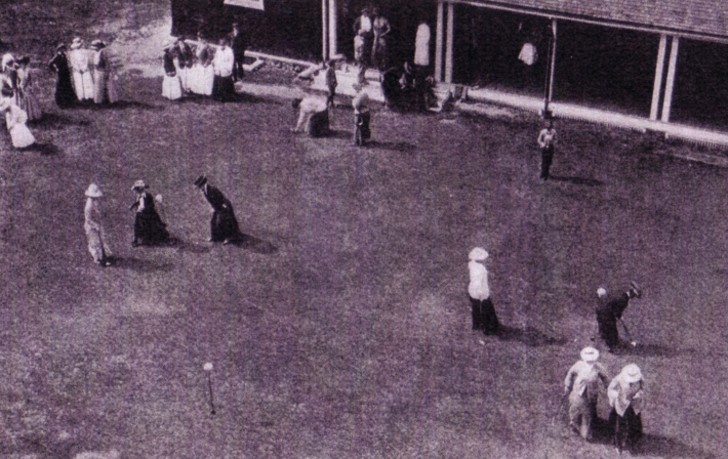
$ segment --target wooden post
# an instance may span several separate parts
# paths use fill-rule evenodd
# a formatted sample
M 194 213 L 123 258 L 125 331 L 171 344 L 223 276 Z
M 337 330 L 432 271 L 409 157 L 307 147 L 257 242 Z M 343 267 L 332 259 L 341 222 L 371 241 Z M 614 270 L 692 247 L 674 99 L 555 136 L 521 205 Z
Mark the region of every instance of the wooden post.
M 667 34 L 661 34 L 660 39 L 656 64 L 652 99 L 649 120 L 657 120 L 659 108 L 660 96 L 662 87 L 664 72 L 664 66 L 667 42 Z
M 328 5 L 327 0 L 322 0 L 322 60 L 326 61 L 329 57 L 328 40 L 329 35 L 328 30 L 328 24 L 327 15 Z
M 454 36 L 454 3 L 448 3 L 447 20 L 446 43 L 445 66 L 445 83 L 452 83 L 453 77 Z
M 332 58 L 338 53 L 338 23 L 337 0 L 328 0 L 329 8 L 329 19 L 328 23 L 329 35 L 329 57 Z
M 672 100 L 673 95 L 676 72 L 679 44 L 679 36 L 673 36 L 671 42 L 672 42 L 666 83 L 664 100 L 662 110 L 661 122 L 669 122 L 671 112 Z
M 444 17 L 444 6 L 442 1 L 438 1 L 437 10 L 437 21 L 435 33 L 436 34 L 435 57 L 435 80 L 439 82 L 442 81 L 442 73 L 443 61 L 442 57 L 443 49 Z

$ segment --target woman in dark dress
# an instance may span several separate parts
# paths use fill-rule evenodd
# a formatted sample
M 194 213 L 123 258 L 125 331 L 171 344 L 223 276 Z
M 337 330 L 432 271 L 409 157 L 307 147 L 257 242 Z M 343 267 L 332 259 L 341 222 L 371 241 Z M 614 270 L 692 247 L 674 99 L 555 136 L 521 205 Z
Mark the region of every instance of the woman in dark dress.
M 67 108 L 73 106 L 76 100 L 75 94 L 71 79 L 71 74 L 67 58 L 65 52 L 66 48 L 65 44 L 60 43 L 56 48 L 56 54 L 49 64 L 50 68 L 56 73 L 57 77 L 55 95 L 56 104 L 61 108 Z
M 167 242 L 169 239 L 169 234 L 166 228 L 166 224 L 162 221 L 155 207 L 155 199 L 147 190 L 148 186 L 141 180 L 137 180 L 131 190 L 137 193 L 137 200 L 131 205 L 130 209 L 136 211 L 134 227 L 134 238 L 132 242 L 132 246 L 147 245 L 153 245 Z

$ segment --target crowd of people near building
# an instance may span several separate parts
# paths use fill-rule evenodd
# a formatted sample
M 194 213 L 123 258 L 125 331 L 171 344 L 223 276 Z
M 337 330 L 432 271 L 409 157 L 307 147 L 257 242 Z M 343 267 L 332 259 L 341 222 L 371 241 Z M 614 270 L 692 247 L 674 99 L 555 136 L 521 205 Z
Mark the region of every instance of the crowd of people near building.
M 218 45 L 211 44 L 203 33 L 198 33 L 197 40 L 191 40 L 180 37 L 167 43 L 163 47 L 163 79 L 162 96 L 170 100 L 178 100 L 186 95 L 207 96 L 222 102 L 238 100 L 234 85 L 244 77 L 244 63 L 246 40 L 238 23 L 234 23 L 229 34 L 219 39 Z

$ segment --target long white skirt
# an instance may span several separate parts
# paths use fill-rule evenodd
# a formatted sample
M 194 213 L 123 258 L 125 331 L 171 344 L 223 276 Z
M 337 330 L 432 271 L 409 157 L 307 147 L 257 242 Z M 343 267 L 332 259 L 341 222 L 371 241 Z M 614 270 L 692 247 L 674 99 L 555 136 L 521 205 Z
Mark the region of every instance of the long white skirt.
M 185 91 L 190 91 L 189 79 L 190 69 L 184 68 L 176 67 L 178 76 L 182 90 Z
M 9 131 L 13 147 L 18 149 L 27 147 L 33 145 L 36 141 L 36 140 L 31 132 L 25 124 L 17 124 L 10 128 Z
M 165 74 L 163 78 L 162 92 L 162 96 L 170 100 L 176 100 L 182 97 L 182 90 L 181 86 L 180 79 L 177 75 L 171 76 Z
M 180 84 L 179 77 L 176 75 L 172 77 L 166 74 L 165 74 L 162 83 L 162 97 L 165 97 L 170 100 L 176 100 L 182 97 L 182 85 Z
M 86 100 L 94 98 L 95 87 L 93 77 L 91 71 L 80 72 L 73 70 L 73 78 L 74 86 L 78 100 Z
M 189 82 L 191 91 L 197 94 L 211 96 L 214 82 L 214 70 L 212 65 L 204 66 L 196 64 L 190 69 Z

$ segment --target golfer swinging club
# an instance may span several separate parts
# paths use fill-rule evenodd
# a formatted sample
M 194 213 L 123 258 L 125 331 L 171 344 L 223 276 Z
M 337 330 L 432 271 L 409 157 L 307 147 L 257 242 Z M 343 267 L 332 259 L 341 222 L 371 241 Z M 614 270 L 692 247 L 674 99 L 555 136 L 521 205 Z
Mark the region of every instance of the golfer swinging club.
M 609 352 L 614 352 L 619 343 L 619 334 L 616 321 L 620 320 L 631 299 L 641 297 L 641 291 L 635 282 L 631 282 L 629 290 L 619 295 L 613 296 L 609 296 L 606 289 L 602 287 L 597 288 L 598 303 L 596 309 L 596 315 L 598 326 L 599 335 L 604 341 L 608 348 Z

